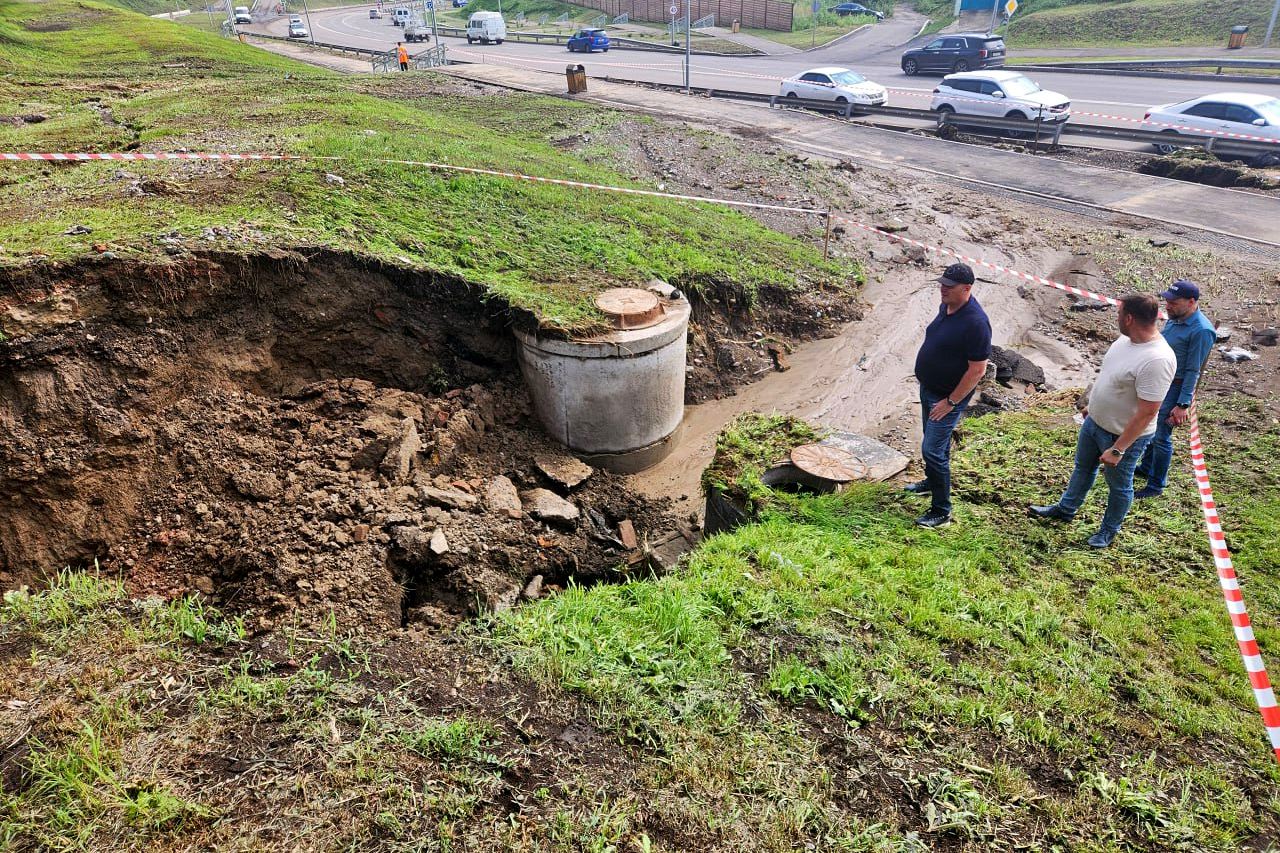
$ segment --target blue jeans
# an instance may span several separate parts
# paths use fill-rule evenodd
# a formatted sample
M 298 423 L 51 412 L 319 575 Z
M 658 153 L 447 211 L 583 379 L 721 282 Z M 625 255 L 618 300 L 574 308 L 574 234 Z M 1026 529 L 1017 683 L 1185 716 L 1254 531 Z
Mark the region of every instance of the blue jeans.
M 1167 477 L 1173 454 L 1173 445 L 1172 434 L 1175 427 L 1167 422 L 1182 390 L 1181 383 L 1176 383 L 1163 401 L 1157 417 L 1157 429 L 1138 466 L 1140 475 L 1146 477 L 1148 486 L 1157 490 L 1163 490 L 1167 484 Z
M 923 423 L 923 436 L 921 448 L 926 478 L 931 490 L 932 498 L 930 513 L 950 514 L 952 507 L 950 499 L 951 481 L 949 461 L 952 434 L 956 425 L 972 396 L 972 392 L 956 407 L 939 421 L 930 421 L 929 414 L 934 405 L 944 399 L 946 395 L 936 395 L 921 386 L 920 395 Z
M 1087 417 L 1078 434 L 1074 468 L 1069 482 L 1057 505 L 1066 514 L 1073 515 L 1078 511 L 1095 480 L 1102 453 L 1114 445 L 1118 436 L 1103 429 L 1095 423 L 1091 417 Z M 1133 476 L 1138 463 L 1151 439 L 1151 435 L 1136 439 L 1116 466 L 1104 465 L 1104 476 L 1109 496 L 1099 532 L 1117 533 L 1133 501 Z

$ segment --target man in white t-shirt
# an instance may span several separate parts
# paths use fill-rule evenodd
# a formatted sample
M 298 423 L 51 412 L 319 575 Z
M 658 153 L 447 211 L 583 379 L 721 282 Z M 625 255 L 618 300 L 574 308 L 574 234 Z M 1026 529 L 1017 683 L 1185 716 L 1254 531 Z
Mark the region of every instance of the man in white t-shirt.
M 1086 541 L 1094 548 L 1110 547 L 1133 501 L 1133 478 L 1135 469 L 1156 430 L 1156 417 L 1176 371 L 1176 355 L 1156 328 L 1160 304 L 1153 294 L 1134 294 L 1123 298 L 1117 315 L 1121 335 L 1105 355 L 1083 414 L 1087 415 L 1078 435 L 1074 469 L 1066 489 L 1056 504 L 1028 507 L 1031 514 L 1039 518 L 1072 521 L 1094 482 L 1100 462 L 1108 488 L 1108 501 L 1099 531 Z

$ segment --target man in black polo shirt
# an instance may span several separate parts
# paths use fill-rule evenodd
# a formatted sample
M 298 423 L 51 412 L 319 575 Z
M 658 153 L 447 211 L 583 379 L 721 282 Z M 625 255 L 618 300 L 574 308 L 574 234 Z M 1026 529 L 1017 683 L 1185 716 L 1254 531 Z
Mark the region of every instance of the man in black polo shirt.
M 952 433 L 975 388 L 984 375 L 991 352 L 991 329 L 989 319 L 970 291 L 975 279 L 972 269 L 963 263 L 950 265 L 937 281 L 940 286 L 941 305 L 938 314 L 926 329 L 924 342 L 917 355 L 914 372 L 919 382 L 923 424 L 922 454 L 926 478 L 905 488 L 908 492 L 932 495 L 930 509 L 915 522 L 922 527 L 935 528 L 946 526 L 951 522 L 950 477 L 949 458 Z

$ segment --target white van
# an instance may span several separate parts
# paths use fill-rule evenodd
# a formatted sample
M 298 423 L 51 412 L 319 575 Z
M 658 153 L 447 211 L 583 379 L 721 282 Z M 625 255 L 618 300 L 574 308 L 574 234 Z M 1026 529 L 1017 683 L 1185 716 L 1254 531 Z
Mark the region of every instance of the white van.
M 405 27 L 410 19 L 410 8 L 403 6 L 398 6 L 393 9 L 392 22 L 394 27 Z
M 472 14 L 468 20 L 466 31 L 468 45 L 478 40 L 483 44 L 495 43 L 502 44 L 506 35 L 506 28 L 505 21 L 500 13 L 492 11 L 479 11 Z
M 244 6 L 236 6 L 233 11 L 233 22 L 236 24 L 250 24 L 252 20 L 249 8 Z

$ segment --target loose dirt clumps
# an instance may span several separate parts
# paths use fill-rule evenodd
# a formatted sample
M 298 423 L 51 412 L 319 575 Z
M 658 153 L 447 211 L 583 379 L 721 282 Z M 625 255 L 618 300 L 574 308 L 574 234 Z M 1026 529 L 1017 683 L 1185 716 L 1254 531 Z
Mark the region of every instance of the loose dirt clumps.
M 500 609 L 575 577 L 580 583 L 618 576 L 618 566 L 644 566 L 644 539 L 674 527 L 659 502 L 634 497 L 605 471 L 578 472 L 571 486 L 546 474 L 565 453 L 540 433 L 514 371 L 510 338 L 500 314 L 491 314 L 467 287 L 396 270 L 364 267 L 348 257 L 297 254 L 275 258 L 193 257 L 186 269 L 166 273 L 117 265 L 65 271 L 65 287 L 46 281 L 59 296 L 7 308 L 4 327 L 16 335 L 0 344 L 4 373 L 0 385 L 0 488 L 7 508 L 0 521 L 0 586 L 35 582 L 52 570 L 98 562 L 122 570 L 137 594 L 200 593 L 253 618 L 253 627 L 267 630 L 287 616 L 304 624 L 337 623 L 345 628 L 380 630 L 412 623 L 448 627 L 479 609 Z M 639 534 L 628 548 L 619 527 Z

